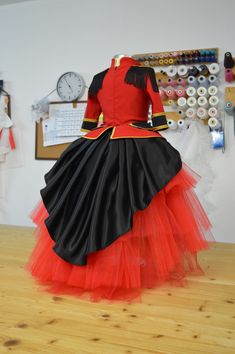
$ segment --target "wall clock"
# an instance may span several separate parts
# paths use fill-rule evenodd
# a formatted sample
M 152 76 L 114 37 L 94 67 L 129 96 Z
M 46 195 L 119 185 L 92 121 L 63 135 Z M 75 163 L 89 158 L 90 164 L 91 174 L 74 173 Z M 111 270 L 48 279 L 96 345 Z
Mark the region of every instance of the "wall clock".
M 66 72 L 58 79 L 57 86 L 57 92 L 59 96 L 63 101 L 70 102 L 74 101 L 78 99 L 83 96 L 85 89 L 85 82 L 82 76 L 79 74 L 75 72 Z

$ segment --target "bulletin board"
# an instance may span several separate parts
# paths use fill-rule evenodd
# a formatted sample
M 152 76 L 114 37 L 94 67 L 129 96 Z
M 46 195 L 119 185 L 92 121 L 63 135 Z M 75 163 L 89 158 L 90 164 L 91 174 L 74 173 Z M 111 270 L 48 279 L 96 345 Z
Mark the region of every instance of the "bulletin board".
M 72 143 L 66 143 L 57 145 L 49 146 L 43 146 L 43 138 L 42 121 L 38 122 L 40 123 L 36 123 L 35 130 L 35 159 L 38 160 L 57 160 L 65 149 Z M 76 102 L 73 102 L 74 105 L 81 103 L 85 103 L 88 101 L 80 101 Z M 61 101 L 62 102 L 50 102 L 50 104 L 67 103 L 69 102 L 65 102 Z

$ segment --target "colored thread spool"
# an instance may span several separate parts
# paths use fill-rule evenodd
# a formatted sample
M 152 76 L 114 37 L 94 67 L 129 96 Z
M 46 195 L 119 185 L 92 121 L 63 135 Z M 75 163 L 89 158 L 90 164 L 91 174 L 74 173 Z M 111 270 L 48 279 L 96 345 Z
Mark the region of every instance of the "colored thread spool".
M 226 69 L 225 72 L 225 81 L 228 82 L 232 82 L 234 80 L 234 76 L 232 70 L 233 69 Z
M 195 66 L 191 66 L 193 67 L 189 67 L 188 74 L 189 72 L 189 76 L 192 76 L 196 77 L 199 73 L 199 71 L 197 67 Z
M 205 76 L 201 75 L 198 77 L 198 81 L 199 85 L 206 87 L 210 84 L 209 83 L 208 80 Z
M 179 119 L 177 122 L 178 128 L 182 129 L 186 128 L 185 120 L 183 119 Z
M 216 117 L 217 118 L 219 114 L 218 115 L 218 111 L 216 107 L 210 107 L 208 111 L 209 118 L 210 117 Z
M 180 97 L 179 99 L 178 97 L 177 104 L 181 109 L 185 109 L 188 108 L 187 99 L 184 97 Z
M 202 96 L 200 96 L 197 101 L 197 102 L 200 107 L 207 108 L 209 105 L 209 103 L 206 97 Z
M 208 111 L 204 108 L 203 107 L 199 107 L 197 110 L 197 114 L 198 118 L 203 120 L 208 118 Z
M 169 59 L 167 58 L 164 59 L 164 64 L 165 66 L 169 65 Z
M 208 65 L 203 64 L 199 66 L 198 70 L 200 75 L 201 75 L 205 76 L 209 74 L 209 70 L 207 66 Z
M 224 56 L 224 68 L 229 69 L 233 68 L 234 66 L 234 60 L 232 56 L 231 52 L 226 52 Z
M 197 95 L 197 91 L 195 87 L 189 86 L 186 91 L 186 94 L 190 97 L 196 97 Z
M 167 119 L 167 122 L 169 129 L 174 130 L 176 130 L 178 126 L 176 122 L 172 119 Z
M 165 91 L 165 92 L 168 98 L 169 97 L 171 99 L 176 99 L 177 95 L 176 97 L 176 93 L 175 90 L 171 87 L 168 86 Z
M 200 86 L 197 90 L 197 92 L 198 96 L 202 96 L 207 97 L 209 96 L 208 91 L 204 86 Z
M 176 87 L 177 86 L 177 82 L 173 80 L 175 79 L 171 78 L 168 78 L 167 83 L 168 85 L 172 87 Z
M 176 79 L 178 75 L 177 72 L 177 67 L 175 65 L 171 65 L 166 69 L 166 73 L 168 76 L 169 77 L 173 79 Z
M 210 74 L 208 78 L 209 84 L 215 85 L 218 85 L 218 79 L 216 75 L 212 74 L 211 75 Z
M 211 63 L 213 64 L 210 64 L 208 70 L 209 68 L 209 73 L 212 74 L 218 75 L 217 74 L 219 73 L 220 69 L 219 64 L 215 63 Z
M 186 112 L 186 117 L 190 119 L 194 119 L 196 116 L 196 112 L 197 112 L 196 108 L 191 107 L 187 109 Z
M 218 94 L 218 88 L 216 86 L 212 85 L 213 86 L 209 86 L 208 91 L 209 95 L 214 96 Z
M 159 89 L 159 93 L 161 100 L 166 100 L 167 98 L 167 96 L 164 90 L 163 89 Z
M 228 114 L 232 114 L 234 111 L 234 106 L 232 102 L 230 101 L 226 101 L 225 104 L 224 108 L 225 110 Z
M 186 97 L 186 91 L 184 87 L 178 87 L 175 91 L 176 95 L 179 97 Z
M 220 120 L 214 117 L 210 117 L 212 118 L 209 118 L 208 122 L 208 126 L 212 129 L 217 129 L 221 127 L 221 123 Z
M 170 99 L 167 101 L 169 106 L 173 108 L 176 108 L 177 107 L 176 102 L 172 99 Z
M 178 107 L 177 112 L 180 116 L 182 118 L 184 118 L 186 116 L 185 111 L 180 108 L 179 109 Z
M 169 59 L 169 63 L 170 65 L 174 64 L 174 59 L 172 58 Z
M 209 98 L 209 102 L 210 106 L 215 107 L 217 107 L 219 104 L 219 98 L 216 96 L 212 96 Z
M 177 84 L 181 86 L 186 86 L 187 84 L 186 80 L 181 77 L 177 79 Z
M 161 79 L 157 79 L 157 83 L 159 87 L 161 86 L 162 87 L 166 87 L 166 82 Z
M 188 76 L 188 68 L 184 65 L 180 65 L 178 68 L 178 75 L 184 78 L 187 78 Z
M 197 99 L 194 97 L 190 97 L 187 99 L 187 103 L 189 107 L 193 107 L 196 108 L 197 106 Z
M 191 76 L 189 76 L 187 80 L 189 85 L 195 87 L 199 86 L 198 85 L 198 82 L 196 78 L 197 77 Z

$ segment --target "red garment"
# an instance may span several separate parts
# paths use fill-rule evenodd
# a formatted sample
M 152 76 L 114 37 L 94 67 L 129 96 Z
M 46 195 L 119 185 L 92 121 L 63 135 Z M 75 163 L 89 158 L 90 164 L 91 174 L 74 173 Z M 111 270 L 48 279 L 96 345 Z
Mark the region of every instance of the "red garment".
M 96 75 L 93 79 L 93 83 L 102 80 L 101 87 L 96 95 L 88 96 L 88 101 L 81 131 L 91 131 L 82 137 L 89 139 L 97 139 L 107 128 L 114 127 L 110 139 L 124 138 L 132 138 L 161 137 L 157 130 L 167 129 L 168 127 L 163 107 L 158 90 L 154 70 L 150 68 L 141 67 L 138 61 L 128 57 L 123 57 L 120 62 L 120 66 L 115 66 L 115 59 L 112 59 L 111 67 L 106 71 Z M 139 71 L 138 75 L 145 75 L 149 73 L 151 74 L 146 76 L 146 89 L 141 89 L 131 84 L 127 84 L 125 80 L 128 70 L 136 66 Z M 152 106 L 152 114 L 153 126 L 147 124 L 150 103 Z M 103 111 L 104 121 L 101 127 L 97 128 L 98 118 Z M 138 122 L 144 123 L 143 127 L 137 127 Z

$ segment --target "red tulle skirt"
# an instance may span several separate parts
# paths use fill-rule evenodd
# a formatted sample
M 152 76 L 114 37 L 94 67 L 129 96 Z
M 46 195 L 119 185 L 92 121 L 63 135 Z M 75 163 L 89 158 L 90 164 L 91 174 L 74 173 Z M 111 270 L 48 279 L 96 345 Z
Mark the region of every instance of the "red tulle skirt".
M 78 266 L 70 264 L 59 257 L 52 249 L 54 242 L 51 238 L 45 226 L 44 221 L 48 214 L 41 200 L 30 215 L 33 221 L 37 226 L 35 230 L 36 244 L 26 265 L 26 269 L 36 278 L 39 284 L 43 285 L 45 290 L 55 294 L 70 294 L 94 301 L 98 301 L 102 299 L 132 301 L 142 302 L 141 295 L 144 289 L 157 287 L 167 281 L 174 286 L 187 286 L 186 275 L 204 275 L 204 271 L 200 266 L 197 259 L 197 252 L 209 248 L 215 241 L 210 229 L 211 225 L 209 220 L 193 189 L 200 177 L 183 163 L 183 167 L 177 174 L 161 191 L 156 194 L 145 210 L 135 212 L 133 216 L 133 226 L 131 230 L 121 236 L 109 246 L 89 255 L 85 266 Z

